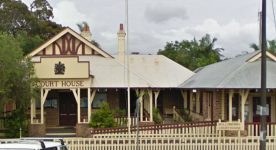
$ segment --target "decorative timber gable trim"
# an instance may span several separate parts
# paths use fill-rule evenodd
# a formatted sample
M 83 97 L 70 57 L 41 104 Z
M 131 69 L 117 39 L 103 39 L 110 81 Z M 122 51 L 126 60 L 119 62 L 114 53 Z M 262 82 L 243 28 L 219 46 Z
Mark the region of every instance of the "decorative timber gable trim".
M 36 49 L 27 55 L 30 57 L 37 56 L 35 55 L 41 56 L 62 55 L 100 55 L 104 57 L 113 57 L 103 50 L 97 47 L 80 35 L 71 29 L 69 28 L 65 28 L 65 29 L 49 40 Z
M 247 62 L 253 62 L 261 58 L 261 51 L 259 52 L 255 55 L 247 60 Z M 266 54 L 267 57 L 273 61 L 276 61 L 276 57 L 274 55 L 267 51 Z

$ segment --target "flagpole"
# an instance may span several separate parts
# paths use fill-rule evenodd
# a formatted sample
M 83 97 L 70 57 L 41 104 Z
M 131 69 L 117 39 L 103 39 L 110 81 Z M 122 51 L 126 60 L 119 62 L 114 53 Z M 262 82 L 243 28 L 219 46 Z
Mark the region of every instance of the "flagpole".
M 128 107 L 127 106 L 128 110 L 128 124 L 127 122 L 128 128 L 128 132 L 130 136 L 131 131 L 130 130 L 131 121 L 130 114 L 130 87 L 129 68 L 130 70 L 129 65 L 129 57 L 128 53 L 129 49 L 129 32 L 128 17 L 128 0 L 125 0 L 125 11 L 126 19 L 125 17 L 126 25 L 126 50 L 125 55 L 127 58 L 127 99 L 128 103 L 127 101 Z
M 261 120 L 260 125 L 261 123 L 260 138 L 260 150 L 266 150 L 266 143 L 267 125 L 267 113 L 268 111 L 266 105 L 266 65 L 266 0 L 262 0 L 262 4 L 261 23 L 261 63 L 261 105 L 260 109 L 261 108 L 260 112 Z

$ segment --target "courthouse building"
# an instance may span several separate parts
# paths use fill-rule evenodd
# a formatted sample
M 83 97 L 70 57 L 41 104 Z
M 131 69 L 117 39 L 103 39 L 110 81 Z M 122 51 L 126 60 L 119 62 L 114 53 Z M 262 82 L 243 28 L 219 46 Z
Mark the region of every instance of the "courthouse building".
M 162 114 L 172 114 L 172 110 L 173 106 L 177 106 L 184 107 L 183 98 L 183 93 L 177 88 L 181 83 L 191 77 L 194 73 L 164 56 L 160 55 L 142 55 L 138 54 L 126 55 L 125 48 L 125 32 L 121 23 L 118 34 L 118 55 L 110 55 L 105 51 L 91 43 L 92 35 L 87 24 L 84 28 L 80 35 L 68 27 L 27 55 L 31 57 L 38 80 L 34 85 L 40 88 L 41 92 L 41 99 L 38 100 L 32 99 L 30 113 L 30 135 L 45 135 L 48 127 L 71 126 L 75 126 L 78 133 L 79 129 L 85 128 L 90 120 L 91 112 L 99 108 L 104 101 L 108 102 L 111 109 L 119 109 L 128 110 L 127 93 L 128 84 L 131 90 L 130 112 L 133 116 L 136 105 L 136 101 L 139 97 L 142 103 L 141 108 L 141 122 L 149 123 L 153 123 L 153 107 L 158 107 Z
M 133 116 L 136 106 L 136 100 L 139 99 L 141 103 L 140 112 L 140 121 L 145 124 L 153 124 L 153 107 L 158 108 L 162 116 L 171 116 L 173 112 L 173 107 L 187 110 L 194 121 L 215 121 L 220 119 L 226 121 L 235 121 L 243 124 L 246 122 L 259 122 L 258 107 L 260 103 L 260 59 L 261 55 L 260 51 L 250 53 L 246 55 L 223 61 L 200 68 L 193 72 L 162 55 L 149 55 L 133 54 L 125 55 L 125 33 L 122 25 L 120 25 L 118 36 L 118 55 L 111 55 L 91 43 L 92 39 L 92 35 L 88 26 L 84 27 L 83 31 L 79 34 L 69 28 L 65 29 L 33 51 L 28 55 L 34 64 L 35 73 L 39 81 L 33 84 L 40 89 L 41 96 L 40 99 L 32 99 L 30 110 L 30 128 L 29 132 L 31 136 L 45 136 L 48 128 L 70 126 L 76 128 L 76 135 L 79 136 L 87 128 L 90 121 L 91 113 L 99 108 L 103 102 L 107 102 L 112 110 L 120 109 L 124 110 Z M 267 96 L 269 115 L 267 118 L 268 122 L 276 122 L 276 90 L 276 57 L 267 52 L 267 84 L 268 92 Z M 127 95 L 127 91 L 128 85 L 130 88 L 130 101 L 128 104 Z

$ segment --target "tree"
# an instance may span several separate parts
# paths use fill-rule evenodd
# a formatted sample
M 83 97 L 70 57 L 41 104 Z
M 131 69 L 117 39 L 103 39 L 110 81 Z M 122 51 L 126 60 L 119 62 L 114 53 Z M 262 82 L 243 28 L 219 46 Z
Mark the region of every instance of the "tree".
M 267 43 L 267 51 L 268 51 L 273 54 L 275 55 L 276 53 L 276 40 L 268 40 Z M 256 51 L 260 50 L 259 45 L 255 44 L 257 43 L 252 43 L 251 45 L 250 43 L 250 48 L 254 49 Z
M 29 54 L 32 50 L 36 48 L 42 43 L 43 43 L 44 40 L 38 35 L 32 36 L 28 36 L 28 33 L 24 31 L 22 32 L 17 34 L 15 38 L 16 38 L 17 42 L 18 41 L 23 52 L 23 55 L 25 55 Z
M 48 0 L 34 0 L 32 4 L 31 5 L 31 10 L 36 17 L 42 20 L 49 20 L 49 19 L 54 17 L 53 14 L 53 9 L 51 5 L 46 1 Z
M 29 22 L 33 19 L 31 13 L 26 5 L 20 1 L 2 0 L 0 3 L 1 8 L 0 11 L 0 31 L 5 32 L 11 33 L 12 34 L 16 34 L 18 31 L 23 30 L 29 31 L 31 28 L 31 26 Z
M 82 32 L 85 26 L 88 26 L 88 23 L 84 21 L 82 23 L 78 23 L 77 25 L 80 32 Z M 95 46 L 101 49 L 101 47 L 99 43 L 92 39 L 90 42 Z
M 38 3 L 33 3 L 33 13 L 30 9 L 29 11 L 28 6 L 27 6 L 19 0 L 4 0 L 0 1 L 0 9 L 0 32 L 6 32 L 14 35 L 14 36 L 23 31 L 27 32 L 29 36 L 34 36 L 38 35 L 39 36 L 44 40 L 48 39 L 53 36 L 55 35 L 62 30 L 62 26 L 57 24 L 56 23 L 49 20 L 49 19 L 53 17 L 50 12 L 51 12 L 51 7 L 47 1 L 45 0 L 36 0 L 36 2 Z
M 22 49 L 20 47 L 20 43 L 11 35 L 5 33 L 1 33 L 0 36 L 0 78 L 0 107 L 3 107 L 4 104 L 10 102 L 15 103 L 18 110 L 21 110 L 23 113 L 28 107 L 32 96 L 31 83 L 33 82 L 34 78 L 33 79 L 34 71 L 33 66 L 30 60 L 25 58 L 23 55 Z
M 157 53 L 163 55 L 173 60 L 187 68 L 191 70 L 194 70 L 201 67 L 220 61 L 221 55 L 222 48 L 215 48 L 215 42 L 218 40 L 215 38 L 211 38 L 209 34 L 207 34 L 199 40 L 194 39 L 190 41 L 186 40 L 184 40 L 180 42 L 177 41 L 173 42 L 167 42 L 166 46 L 162 50 L 161 48 Z

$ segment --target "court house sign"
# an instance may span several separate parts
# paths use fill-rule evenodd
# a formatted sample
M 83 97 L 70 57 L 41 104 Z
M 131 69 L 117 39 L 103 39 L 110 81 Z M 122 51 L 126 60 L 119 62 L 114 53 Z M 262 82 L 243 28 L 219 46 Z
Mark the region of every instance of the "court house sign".
M 47 88 L 64 88 L 81 87 L 89 87 L 89 86 L 91 82 L 88 82 L 91 80 L 43 80 L 41 81 L 36 82 L 35 81 L 34 86 L 38 87 Z

